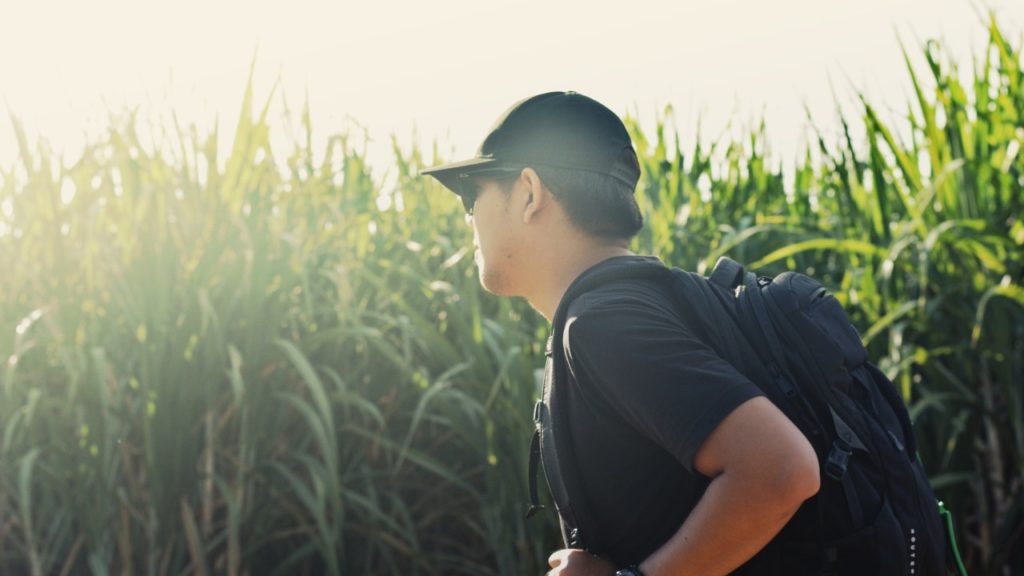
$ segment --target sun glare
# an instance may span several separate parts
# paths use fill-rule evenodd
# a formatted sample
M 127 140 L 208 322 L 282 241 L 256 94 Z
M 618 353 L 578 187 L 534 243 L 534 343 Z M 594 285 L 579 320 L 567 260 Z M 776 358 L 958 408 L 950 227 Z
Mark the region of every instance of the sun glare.
M 367 130 L 369 159 L 380 175 L 392 162 L 392 135 L 401 145 L 438 143 L 445 156 L 471 154 L 497 113 L 522 96 L 549 89 L 573 89 L 594 96 L 619 112 L 633 114 L 649 126 L 672 104 L 682 137 L 695 139 L 700 121 L 704 140 L 713 140 L 731 124 L 739 131 L 765 117 L 769 123 L 773 156 L 788 160 L 800 153 L 809 109 L 820 125 L 833 130 L 835 104 L 852 105 L 857 89 L 881 103 L 901 103 L 909 88 L 899 55 L 898 35 L 909 45 L 937 36 L 966 64 L 986 37 L 982 17 L 967 0 L 920 0 L 825 3 L 808 0 L 701 2 L 635 2 L 625 12 L 578 0 L 547 4 L 534 0 L 495 7 L 462 0 L 435 3 L 393 2 L 346 4 L 302 0 L 288 4 L 187 1 L 162 5 L 142 5 L 124 0 L 101 0 L 93 3 L 52 2 L 24 3 L 6 10 L 13 25 L 0 36 L 0 89 L 6 107 L 23 123 L 31 143 L 41 136 L 69 162 L 118 115 L 132 110 L 155 121 L 142 142 L 158 142 L 164 132 L 173 134 L 173 119 L 207 134 L 217 128 L 222 148 L 228 148 L 252 62 L 255 111 L 270 98 L 275 151 L 303 137 L 298 116 L 307 97 L 312 111 L 313 139 L 323 151 L 329 134 Z M 1014 0 L 993 0 L 987 4 L 1010 30 L 1019 30 L 1024 20 L 1024 3 Z M 0 166 L 10 166 L 20 152 L 10 118 L 0 118 Z M 290 110 L 291 123 L 275 120 Z

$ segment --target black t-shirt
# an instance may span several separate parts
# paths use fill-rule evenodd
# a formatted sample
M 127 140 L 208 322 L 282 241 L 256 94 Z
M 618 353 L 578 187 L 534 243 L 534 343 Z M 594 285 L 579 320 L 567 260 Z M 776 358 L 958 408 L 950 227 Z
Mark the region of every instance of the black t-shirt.
M 708 486 L 708 479 L 693 469 L 695 455 L 710 433 L 737 405 L 762 394 L 757 387 L 705 344 L 680 318 L 667 286 L 650 281 L 622 280 L 599 287 L 578 297 L 569 307 L 563 337 L 569 377 L 566 405 L 572 446 L 586 498 L 612 560 L 621 566 L 642 561 L 676 532 Z M 648 257 L 630 256 L 609 259 L 588 270 L 584 275 L 604 266 L 621 265 L 629 259 L 658 260 Z

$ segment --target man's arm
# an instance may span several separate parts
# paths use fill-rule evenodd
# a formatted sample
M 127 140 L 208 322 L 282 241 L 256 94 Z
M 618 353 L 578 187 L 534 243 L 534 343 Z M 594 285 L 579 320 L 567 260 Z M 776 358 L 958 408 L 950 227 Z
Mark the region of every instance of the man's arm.
M 694 463 L 696 470 L 712 479 L 709 486 L 689 516 L 672 538 L 643 562 L 639 567 L 648 576 L 726 575 L 755 555 L 780 531 L 804 501 L 814 495 L 819 487 L 819 464 L 812 447 L 795 425 L 765 397 L 756 397 L 740 405 L 717 426 L 698 451 Z M 581 551 L 562 550 L 552 555 L 549 561 L 554 570 L 548 573 L 564 576 L 615 573 L 608 562 Z
M 787 417 L 766 398 L 758 397 L 741 404 L 718 425 L 697 453 L 694 464 L 699 472 L 711 478 L 710 485 L 683 525 L 671 539 L 640 565 L 646 576 L 726 575 L 754 556 L 780 531 L 804 501 L 817 493 L 819 486 L 819 465 L 815 452 L 805 437 Z

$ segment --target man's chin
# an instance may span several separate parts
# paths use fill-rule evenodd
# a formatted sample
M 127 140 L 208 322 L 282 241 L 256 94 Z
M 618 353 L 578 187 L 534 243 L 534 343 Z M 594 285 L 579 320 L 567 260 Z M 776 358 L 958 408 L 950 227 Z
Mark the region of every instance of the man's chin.
M 480 266 L 478 274 L 481 286 L 485 291 L 498 296 L 513 296 L 508 289 L 507 284 L 503 281 L 503 277 L 499 274 L 489 272 Z

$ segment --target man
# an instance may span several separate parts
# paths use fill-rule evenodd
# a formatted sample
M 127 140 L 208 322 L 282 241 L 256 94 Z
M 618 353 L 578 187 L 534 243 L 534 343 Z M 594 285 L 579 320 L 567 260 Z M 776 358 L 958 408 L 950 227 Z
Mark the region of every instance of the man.
M 522 296 L 551 322 L 562 305 L 567 311 L 561 349 L 568 369 L 565 415 L 571 435 L 575 466 L 605 545 L 597 554 L 569 547 L 550 554 L 551 576 L 667 576 L 728 574 L 741 567 L 766 545 L 819 486 L 818 458 L 803 434 L 744 376 L 714 353 L 681 319 L 666 288 L 644 281 L 620 281 L 596 288 L 571 302 L 561 302 L 574 281 L 601 268 L 654 259 L 633 254 L 627 246 L 643 224 L 633 195 L 641 171 L 629 136 L 619 117 L 598 102 L 574 92 L 552 92 L 521 100 L 500 117 L 473 159 L 425 170 L 460 197 L 471 217 L 480 279 L 484 289 L 501 296 Z

